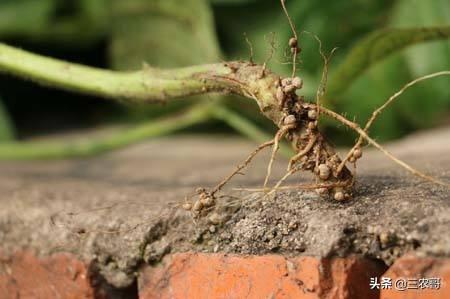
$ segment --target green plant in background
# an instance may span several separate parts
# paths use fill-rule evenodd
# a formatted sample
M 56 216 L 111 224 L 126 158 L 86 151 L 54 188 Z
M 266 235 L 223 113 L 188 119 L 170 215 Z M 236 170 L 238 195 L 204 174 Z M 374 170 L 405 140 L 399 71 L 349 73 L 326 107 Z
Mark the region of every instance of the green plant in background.
M 145 69 L 147 65 L 165 68 L 196 65 L 233 58 L 248 59 L 250 50 L 243 35 L 245 33 L 252 45 L 255 61 L 262 63 L 269 57 L 271 32 L 275 32 L 275 41 L 286 41 L 291 35 L 278 1 L 238 0 L 185 0 L 141 0 L 121 1 L 89 0 L 79 1 L 41 0 L 5 0 L 0 3 L 0 39 L 14 38 L 38 44 L 45 44 L 54 47 L 87 48 L 95 41 L 107 39 L 111 67 L 118 70 Z M 291 0 L 286 3 L 298 29 L 312 32 L 320 37 L 325 48 L 339 47 L 330 67 L 329 91 L 325 100 L 326 104 L 362 122 L 368 118 L 372 110 L 407 81 L 424 74 L 450 68 L 448 38 L 450 34 L 450 4 L 446 0 L 420 1 L 381 1 L 355 0 L 342 3 L 309 0 L 299 1 Z M 180 122 L 177 116 L 168 116 L 167 120 L 155 120 L 154 117 L 191 111 L 198 101 L 209 103 L 211 99 L 203 97 L 169 104 L 165 107 L 127 107 L 127 116 L 145 123 L 137 126 L 160 128 L 163 122 L 170 130 L 151 129 L 142 131 L 133 138 L 125 137 L 135 129 L 124 132 L 120 131 L 110 140 L 90 140 L 83 142 L 78 151 L 63 146 L 52 152 L 57 145 L 47 144 L 22 151 L 20 157 L 45 158 L 94 154 L 129 144 L 151 136 L 169 133 L 195 123 L 187 120 Z M 448 79 L 438 78 L 405 94 L 405 98 L 384 114 L 370 132 L 381 139 L 395 138 L 414 129 L 428 127 L 447 116 L 450 102 Z M 213 98 L 212 110 L 195 121 L 214 119 L 222 121 L 244 134 L 260 141 L 268 136 L 262 130 L 268 129 L 270 124 L 255 113 L 253 104 L 225 100 L 222 96 Z M 301 91 L 312 98 L 318 85 L 322 67 L 317 42 L 309 35 L 301 34 L 302 53 L 298 72 L 305 82 L 305 88 Z M 268 63 L 269 68 L 283 75 L 290 73 L 291 65 L 287 64 L 286 49 L 276 42 L 276 54 Z M 12 136 L 7 114 L 0 115 L 1 136 Z M 15 143 L 0 147 L 0 155 L 17 151 L 19 144 Z M 168 125 L 173 117 L 179 126 Z M 342 138 L 344 134 L 332 131 Z M 422 45 L 405 48 L 418 43 Z
M 5 38 L 9 38 L 13 37 L 38 43 L 55 44 L 53 45 L 64 44 L 67 46 L 79 48 L 88 46 L 97 40 L 107 35 L 109 30 L 109 22 L 111 18 L 108 0 L 17 0 L 3 0 L 0 4 L 0 37 Z

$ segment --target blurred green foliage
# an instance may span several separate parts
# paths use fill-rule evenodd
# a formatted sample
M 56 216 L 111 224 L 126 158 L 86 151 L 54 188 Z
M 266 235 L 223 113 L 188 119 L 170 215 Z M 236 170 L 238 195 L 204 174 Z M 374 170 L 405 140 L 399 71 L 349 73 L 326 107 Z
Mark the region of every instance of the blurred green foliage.
M 244 36 L 244 32 L 253 46 L 255 62 L 262 63 L 270 56 L 272 38 L 277 52 L 268 63 L 270 68 L 283 75 L 289 75 L 291 67 L 285 43 L 292 34 L 278 0 L 126 0 L 1 0 L 0 5 L 0 40 L 13 40 L 54 49 L 88 49 L 101 40 L 107 44 L 104 56 L 108 58 L 109 66 L 116 69 L 133 69 L 145 67 L 145 63 L 156 67 L 173 67 L 207 63 L 228 59 L 248 59 L 250 51 Z M 424 43 L 400 50 L 414 43 L 448 37 L 450 21 L 450 2 L 446 0 L 351 0 L 347 1 L 287 0 L 287 6 L 299 32 L 305 30 L 317 35 L 321 39 L 325 51 L 339 47 L 330 66 L 329 91 L 326 104 L 360 122 L 364 122 L 373 110 L 408 81 L 425 74 L 450 68 L 450 41 L 444 40 Z M 399 102 L 386 111 L 372 129 L 372 135 L 380 139 L 396 138 L 414 130 L 444 123 L 449 116 L 450 100 L 449 78 L 438 78 L 407 91 Z M 305 81 L 303 92 L 310 100 L 314 96 L 322 71 L 322 64 L 317 41 L 308 34 L 301 34 L 301 62 L 298 73 Z M 127 107 L 122 111 L 127 119 L 138 120 L 176 111 L 192 102 L 173 102 L 165 107 Z M 259 116 L 253 103 L 244 101 L 229 101 L 228 106 L 268 129 L 271 125 Z M 0 108 L 0 136 L 11 136 L 7 116 Z M 323 126 L 337 136 L 337 141 L 345 141 L 344 133 L 333 128 L 326 122 Z M 408 30 L 420 27 L 440 27 L 432 30 Z

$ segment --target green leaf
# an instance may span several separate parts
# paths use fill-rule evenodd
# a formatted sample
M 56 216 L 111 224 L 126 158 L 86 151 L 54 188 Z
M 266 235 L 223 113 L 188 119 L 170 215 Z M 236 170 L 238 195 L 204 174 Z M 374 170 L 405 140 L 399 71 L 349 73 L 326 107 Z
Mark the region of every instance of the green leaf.
M 408 46 L 415 44 L 434 40 L 445 39 L 450 36 L 450 26 L 444 26 L 440 27 L 420 28 L 413 28 L 405 29 L 401 28 L 391 29 L 384 29 L 376 31 L 370 34 L 356 45 L 350 52 L 344 60 L 332 74 L 328 88 L 328 97 L 335 97 L 343 93 L 353 82 L 356 78 L 373 65 L 395 52 L 403 49 Z
M 187 0 L 183 1 L 173 0 L 156 0 L 152 1 L 142 0 L 132 0 L 128 1 L 116 0 L 113 3 L 113 8 L 112 41 L 110 52 L 112 64 L 116 69 L 132 69 L 141 68 L 144 62 L 153 66 L 164 67 L 172 67 L 192 65 L 218 61 L 220 53 L 215 34 L 213 18 L 207 0 Z
M 105 36 L 108 31 L 108 26 L 110 22 L 109 9 L 107 0 L 85 0 L 71 1 L 49 0 L 17 0 L 15 1 L 7 0 L 4 2 L 0 3 L 0 38 L 18 38 L 36 42 L 41 42 L 64 45 L 73 48 L 81 48 L 94 42 Z
M 167 68 L 202 64 L 219 61 L 221 55 L 216 36 L 214 23 L 211 9 L 207 0 L 155 0 L 151 1 L 143 0 L 115 0 L 112 4 L 113 21 L 112 28 L 112 39 L 109 51 L 111 62 L 113 68 L 123 70 L 138 69 L 143 67 L 147 64 L 153 67 Z M 129 107 L 126 117 L 130 120 L 141 120 L 177 111 L 191 104 L 191 101 L 177 101 L 161 107 L 149 106 Z
M 25 34 L 31 31 L 36 31 L 46 26 L 55 6 L 55 0 L 17 0 L 13 1 L 9 0 L 3 0 L 0 4 L 0 37 L 19 35 Z
M 425 1 L 409 0 L 405 1 L 403 0 L 398 2 L 393 14 L 391 21 L 392 25 L 400 28 L 418 26 L 444 26 L 450 24 L 450 2 L 445 0 L 433 0 Z M 433 43 L 429 43 L 408 49 L 404 52 L 404 56 L 407 58 L 409 67 L 414 75 L 418 76 L 440 69 L 450 66 L 450 41 L 446 40 Z M 410 9 L 412 4 L 415 9 Z
M 350 87 L 338 98 L 339 102 L 335 108 L 338 112 L 343 113 L 350 119 L 355 119 L 362 127 L 375 109 L 383 104 L 387 99 L 391 95 L 401 88 L 405 83 L 411 79 L 405 61 L 399 52 L 388 57 L 379 63 L 367 70 L 363 75 L 358 77 Z M 381 141 L 397 138 L 408 132 L 408 121 L 403 118 L 401 112 L 402 108 L 399 102 L 408 103 L 418 95 L 419 88 L 415 87 L 413 92 L 409 91 L 402 95 L 401 99 L 393 105 L 392 105 L 381 114 L 370 130 L 370 135 Z M 347 131 L 343 131 L 339 137 L 344 137 L 344 135 L 349 135 Z M 348 141 L 353 143 L 353 140 Z
M 226 53 L 233 58 L 249 59 L 249 50 L 243 35 L 244 31 L 253 45 L 256 61 L 262 63 L 267 58 L 270 47 L 267 40 L 272 31 L 276 33 L 276 40 L 278 48 L 276 58 L 269 63 L 270 68 L 282 74 L 289 74 L 291 66 L 279 63 L 288 59 L 284 56 L 288 40 L 292 35 L 287 19 L 284 14 L 279 1 L 259 1 L 255 3 L 244 3 L 237 5 L 214 5 L 219 31 L 221 35 Z M 295 24 L 298 32 L 306 30 L 319 36 L 325 48 L 330 49 L 337 46 L 341 49 L 336 54 L 344 53 L 347 46 L 354 39 L 372 30 L 379 23 L 379 19 L 389 12 L 390 2 L 385 0 L 375 1 L 366 0 L 350 1 L 325 1 L 304 0 L 300 1 L 285 1 L 292 20 Z M 311 75 L 320 76 L 322 63 L 318 50 L 318 43 L 308 35 L 301 35 L 302 52 L 300 57 L 303 61 L 299 74 L 307 73 Z
M 450 107 L 450 90 L 448 87 L 450 82 L 450 78 L 446 77 L 432 79 L 416 89 L 421 95 L 396 104 L 402 107 L 402 115 L 409 120 L 410 125 L 415 128 L 420 127 L 425 127 L 435 123 L 440 120 L 444 121 Z M 411 0 L 405 1 L 403 0 L 398 2 L 393 13 L 391 23 L 395 26 L 400 27 L 423 26 L 442 26 L 446 24 L 450 24 L 450 2 L 445 0 L 435 0 L 423 1 Z M 450 69 L 450 40 L 444 40 L 419 45 L 405 50 L 401 53 L 405 60 L 413 79 L 437 71 Z
M 0 143 L 10 141 L 14 139 L 14 136 L 13 127 L 10 120 L 9 116 L 4 107 L 0 97 Z

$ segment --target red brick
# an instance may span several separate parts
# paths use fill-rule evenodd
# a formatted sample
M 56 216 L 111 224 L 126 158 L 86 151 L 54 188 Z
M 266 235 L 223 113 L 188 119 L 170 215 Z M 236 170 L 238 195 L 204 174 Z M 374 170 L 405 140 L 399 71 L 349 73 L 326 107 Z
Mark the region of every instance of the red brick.
M 441 286 L 439 290 L 428 289 L 408 289 L 404 291 L 395 290 L 396 288 L 381 290 L 381 299 L 450 299 L 450 259 L 426 257 L 418 257 L 411 254 L 398 259 L 383 276 L 391 278 L 394 283 L 397 278 L 413 279 L 426 278 L 441 278 Z
M 0 256 L 0 298 L 4 299 L 15 298 L 27 299 L 54 298 L 69 299 L 74 298 L 94 298 L 94 292 L 90 284 L 88 274 L 88 269 L 86 264 L 76 259 L 73 255 L 67 254 L 57 254 L 44 258 L 38 258 L 30 252 L 18 252 L 8 257 Z
M 379 297 L 379 292 L 368 289 L 370 277 L 378 276 L 385 271 L 384 267 L 372 261 L 355 257 L 344 258 L 324 259 L 313 257 L 299 257 L 290 259 L 276 255 L 254 256 L 245 256 L 214 254 L 182 253 L 173 255 L 165 259 L 161 265 L 154 267 L 148 266 L 141 271 L 138 283 L 140 299 L 159 298 L 247 298 L 342 298 L 361 298 L 370 299 Z

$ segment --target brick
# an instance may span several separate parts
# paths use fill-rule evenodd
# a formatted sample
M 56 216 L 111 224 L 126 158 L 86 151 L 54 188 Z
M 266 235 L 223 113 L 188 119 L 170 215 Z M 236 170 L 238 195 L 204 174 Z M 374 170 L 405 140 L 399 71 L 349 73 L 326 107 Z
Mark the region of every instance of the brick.
M 313 257 L 306 257 L 286 258 L 278 255 L 250 256 L 192 253 L 180 253 L 165 258 L 162 264 L 154 267 L 145 267 L 140 273 L 138 282 L 140 299 L 161 298 L 285 298 L 313 299 L 318 298 L 343 298 L 379 298 L 379 291 L 369 289 L 370 277 L 379 276 L 385 271 L 385 267 L 373 261 L 357 257 L 325 259 Z
M 395 285 L 390 289 L 381 290 L 380 299 L 446 299 L 450 298 L 450 259 L 446 258 L 420 257 L 410 254 L 396 260 L 396 261 L 383 276 L 391 278 L 394 284 L 398 278 L 410 279 L 414 281 L 420 278 L 441 278 L 441 285 L 438 290 L 426 288 L 424 289 L 408 289 L 401 291 L 395 289 Z
M 94 292 L 89 280 L 88 273 L 88 268 L 86 264 L 76 259 L 73 255 L 65 253 L 55 254 L 49 257 L 42 258 L 38 258 L 30 252 L 26 251 L 22 251 L 7 257 L 0 255 L 0 298 L 4 299 L 15 298 L 27 299 L 54 298 L 68 299 L 77 298 L 94 298 Z

